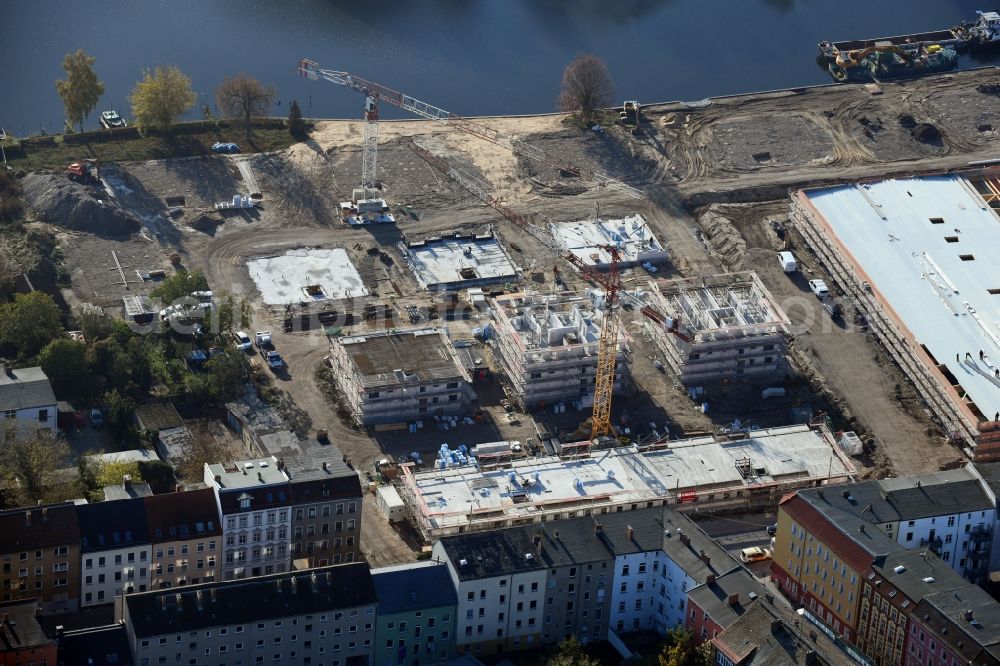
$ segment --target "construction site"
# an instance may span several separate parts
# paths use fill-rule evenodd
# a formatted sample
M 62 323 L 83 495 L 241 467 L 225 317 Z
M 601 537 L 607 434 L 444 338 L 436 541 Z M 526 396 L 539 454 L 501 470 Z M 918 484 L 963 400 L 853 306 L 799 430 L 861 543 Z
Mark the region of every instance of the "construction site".
M 490 301 L 492 331 L 489 337 L 500 370 L 509 383 L 510 393 L 522 408 L 542 408 L 566 402 L 574 412 L 592 407 L 598 366 L 601 318 L 606 315 L 595 305 L 594 298 L 563 292 L 550 294 L 528 293 L 505 294 Z M 620 331 L 615 343 L 616 365 L 614 389 L 618 394 L 628 379 L 628 367 L 625 355 L 627 335 Z
M 803 425 L 749 432 L 737 439 L 702 437 L 599 450 L 576 450 L 572 456 L 544 456 L 508 462 L 471 450 L 477 463 L 419 472 L 404 464 L 401 494 L 416 525 L 428 540 L 451 534 L 666 505 L 700 511 L 734 509 L 751 511 L 769 506 L 794 489 L 853 480 L 857 472 L 851 460 L 840 451 L 829 431 L 821 426 L 811 427 Z
M 686 387 L 726 379 L 734 381 L 764 379 L 779 377 L 789 370 L 786 358 L 789 335 L 789 320 L 752 270 L 743 273 L 680 279 L 650 284 L 650 299 L 664 311 L 676 313 L 680 320 L 681 335 L 671 335 L 657 328 L 652 329 L 658 346 L 672 371 Z
M 519 441 L 526 451 L 510 460 L 519 483 L 539 472 L 548 496 L 583 497 L 573 479 L 610 491 L 602 457 L 610 459 L 623 496 L 678 502 L 686 474 L 702 489 L 763 484 L 737 475 L 732 442 L 784 441 L 744 455 L 780 488 L 844 477 L 919 473 L 953 465 L 990 438 L 998 388 L 987 377 L 1000 355 L 990 338 L 993 282 L 982 249 L 996 244 L 984 227 L 996 223 L 995 167 L 976 163 L 995 159 L 999 72 L 988 68 L 878 85 L 840 85 L 641 106 L 632 125 L 584 130 L 560 114 L 512 118 L 466 119 L 373 82 L 303 61 L 299 73 L 358 96 L 360 120 L 319 121 L 309 140 L 277 152 L 121 163 L 110 191 L 75 182 L 58 173 L 30 173 L 22 180 L 30 226 L 55 234 L 71 284 L 62 294 L 70 308 L 93 306 L 122 317 L 123 297 L 148 296 L 158 276 L 184 268 L 203 271 L 213 291 L 253 303 L 251 330 L 269 330 L 286 366 L 274 385 L 297 436 L 307 439 L 322 430 L 363 470 L 384 459 L 432 459 L 443 441 L 456 446 Z M 667 493 L 628 467 L 629 449 L 588 452 L 587 475 L 575 473 L 572 442 L 658 442 L 652 460 L 680 460 L 680 448 L 705 461 L 652 472 Z M 964 322 L 961 334 L 942 349 L 926 340 L 893 289 L 927 292 L 915 304 L 930 321 Z M 412 548 L 374 522 L 361 537 L 370 560 L 379 564 L 412 558 Z M 810 423 L 858 433 L 866 450 L 848 462 Z M 941 201 L 893 177 L 971 170 L 941 190 Z M 834 322 L 810 291 L 811 279 L 826 279 L 845 314 Z M 901 255 L 910 287 L 876 269 L 875 252 Z M 381 121 L 367 106 L 369 98 L 413 114 L 418 121 Z M 943 236 L 958 236 L 976 260 L 946 259 L 930 242 L 955 250 Z M 877 238 L 839 229 L 835 220 L 856 218 L 881 229 Z M 889 328 L 866 303 L 883 298 L 901 317 Z M 910 240 L 902 218 L 935 231 L 934 239 Z M 799 269 L 787 274 L 774 259 L 776 251 L 794 251 Z M 464 495 L 445 496 L 449 509 L 468 517 Z M 957 266 L 983 268 L 965 283 Z M 507 470 L 495 472 L 499 489 L 510 483 Z M 148 316 L 163 305 L 147 304 L 133 316 Z M 569 470 L 549 478 L 541 463 Z M 419 480 L 424 466 L 416 465 L 405 473 Z M 241 206 L 216 208 L 239 194 Z M 912 120 L 938 133 L 913 132 Z M 798 433 L 768 440 L 783 427 Z M 536 505 L 509 497 L 512 508 Z M 875 180 L 896 184 L 854 187 Z

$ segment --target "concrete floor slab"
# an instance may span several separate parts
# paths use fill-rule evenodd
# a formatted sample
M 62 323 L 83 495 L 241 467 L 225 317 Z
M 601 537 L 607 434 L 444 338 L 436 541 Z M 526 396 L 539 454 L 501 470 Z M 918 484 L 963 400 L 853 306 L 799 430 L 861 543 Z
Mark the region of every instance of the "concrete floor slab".
M 256 258 L 247 262 L 247 268 L 265 303 L 275 305 L 320 300 L 365 296 L 369 294 L 347 252 L 341 248 L 326 249 L 292 249 L 282 255 Z M 307 287 L 319 287 L 320 291 L 306 292 Z

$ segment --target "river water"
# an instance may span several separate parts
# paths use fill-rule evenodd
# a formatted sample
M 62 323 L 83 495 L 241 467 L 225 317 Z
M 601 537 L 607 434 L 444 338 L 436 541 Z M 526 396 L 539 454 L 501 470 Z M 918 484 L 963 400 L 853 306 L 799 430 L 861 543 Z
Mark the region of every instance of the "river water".
M 563 67 L 579 52 L 595 53 L 607 61 L 615 82 L 615 99 L 637 99 L 642 102 L 701 99 L 709 96 L 828 83 L 831 77 L 816 64 L 818 41 L 882 36 L 944 28 L 973 17 L 983 0 L 587 0 L 292 0 L 251 2 L 246 0 L 87 0 L 0 0 L 2 23 L 0 85 L 0 126 L 19 135 L 61 130 L 63 113 L 53 82 L 64 75 L 60 63 L 65 53 L 81 48 L 97 58 L 96 69 L 107 91 L 87 125 L 95 127 L 98 111 L 112 107 L 127 115 L 127 95 L 144 68 L 174 63 L 192 78 L 201 105 L 213 102 L 213 89 L 224 77 L 243 71 L 278 90 L 274 115 L 286 115 L 289 100 L 298 99 L 306 116 L 359 118 L 363 100 L 356 94 L 329 83 L 304 80 L 296 75 L 297 59 L 309 56 L 325 68 L 346 70 L 462 115 L 526 114 L 552 111 Z M 962 67 L 981 64 L 963 55 Z M 403 117 L 401 112 L 385 109 L 385 117 Z

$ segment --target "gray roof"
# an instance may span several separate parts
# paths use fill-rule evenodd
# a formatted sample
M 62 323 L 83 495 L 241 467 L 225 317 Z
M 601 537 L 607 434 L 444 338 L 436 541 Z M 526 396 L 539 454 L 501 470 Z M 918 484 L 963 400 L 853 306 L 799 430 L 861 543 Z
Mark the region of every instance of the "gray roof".
M 957 650 L 970 662 L 980 648 L 995 646 L 1000 642 L 1000 605 L 987 593 L 976 585 L 968 584 L 958 589 L 938 592 L 924 596 L 914 611 L 923 626 L 953 647 L 962 646 Z
M 950 565 L 939 558 L 934 553 L 924 549 L 900 551 L 889 555 L 883 564 L 875 564 L 872 568 L 877 575 L 872 581 L 884 580 L 898 589 L 915 603 L 928 594 L 965 587 L 970 584 L 953 570 Z M 903 567 L 902 571 L 895 571 L 899 567 Z
M 184 423 L 172 402 L 136 406 L 134 413 L 135 419 L 142 430 L 149 432 L 156 432 L 173 428 L 182 427 Z
M 460 580 L 473 580 L 547 569 L 543 562 L 535 556 L 536 548 L 532 541 L 532 531 L 520 527 L 510 529 L 473 533 L 444 537 L 440 542 L 456 570 Z
M 0 411 L 9 411 L 56 405 L 56 399 L 49 380 L 40 367 L 32 367 L 13 370 L 0 374 Z
M 0 654 L 9 652 L 13 653 L 54 643 L 47 637 L 38 621 L 36 611 L 37 603 L 35 599 L 24 600 L 0 603 L 0 615 L 7 618 L 8 622 L 0 624 Z
M 994 505 L 987 493 L 969 470 L 961 469 L 914 476 L 800 490 L 797 494 L 822 512 L 829 506 L 862 518 L 867 522 L 878 524 L 991 509 Z
M 179 588 L 127 595 L 125 601 L 136 636 L 145 637 L 176 633 L 218 626 L 238 624 L 376 604 L 375 590 L 367 563 L 351 563 L 239 580 L 187 586 Z
M 754 604 L 713 640 L 737 664 L 744 666 L 756 665 L 767 666 L 817 665 L 822 664 L 833 666 L 854 666 L 858 663 L 846 653 L 843 648 L 827 637 L 823 631 L 812 631 L 807 621 L 802 621 L 795 612 L 781 605 L 764 600 Z
M 371 571 L 372 578 L 378 600 L 380 614 L 408 612 L 457 605 L 457 595 L 446 564 L 428 561 L 376 569 Z
M 664 552 L 694 580 L 700 582 L 705 582 L 711 574 L 718 576 L 740 566 L 738 562 L 689 519 L 676 511 L 668 510 L 664 512 L 662 546 Z
M 766 591 L 763 585 L 749 572 L 745 568 L 741 567 L 717 577 L 714 581 L 704 583 L 689 590 L 688 601 L 696 605 L 710 617 L 712 621 L 724 628 L 728 628 L 755 602 L 763 599 Z
M 59 655 L 58 662 L 60 666 L 93 666 L 97 664 L 115 664 L 119 666 L 129 666 L 133 663 L 127 634 L 124 623 L 65 632 L 59 642 Z
M 103 489 L 105 501 L 124 499 L 132 499 L 140 497 L 148 497 L 154 495 L 148 483 L 143 482 L 141 483 L 132 483 L 127 486 L 122 484 L 107 486 Z
M 448 379 L 458 381 L 463 380 L 463 373 L 453 349 L 439 329 L 420 329 L 416 330 L 396 330 L 339 338 L 333 343 L 342 346 L 355 371 L 366 387 L 393 386 Z

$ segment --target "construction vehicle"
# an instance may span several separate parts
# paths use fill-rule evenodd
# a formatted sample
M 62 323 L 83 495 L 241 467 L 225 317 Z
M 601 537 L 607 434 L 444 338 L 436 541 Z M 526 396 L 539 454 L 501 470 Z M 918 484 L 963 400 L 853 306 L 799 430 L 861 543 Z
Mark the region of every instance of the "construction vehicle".
M 95 184 L 100 182 L 100 164 L 99 160 L 93 159 L 84 159 L 67 166 L 67 175 L 71 181 L 89 184 Z
M 866 48 L 839 53 L 836 57 L 834 61 L 837 66 L 844 68 L 856 67 L 862 65 L 865 59 L 869 56 L 876 53 L 892 53 L 897 55 L 905 61 L 912 60 L 913 55 L 891 43 L 881 43 Z
M 365 179 L 370 177 L 374 181 L 378 121 L 377 102 L 384 101 L 421 117 L 441 123 L 491 142 L 509 150 L 514 154 L 544 163 L 557 169 L 596 183 L 602 187 L 620 192 L 637 199 L 644 199 L 646 195 L 637 189 L 603 174 L 574 164 L 481 122 L 460 116 L 384 86 L 364 79 L 347 72 L 323 69 L 314 60 L 302 59 L 297 67 L 300 75 L 313 80 L 321 79 L 347 87 L 366 96 L 365 126 L 365 142 L 363 156 L 363 188 Z
M 631 133 L 635 135 L 640 133 L 641 107 L 638 101 L 634 100 L 627 100 L 623 103 L 623 107 L 619 114 L 619 122 L 624 125 L 631 126 Z

